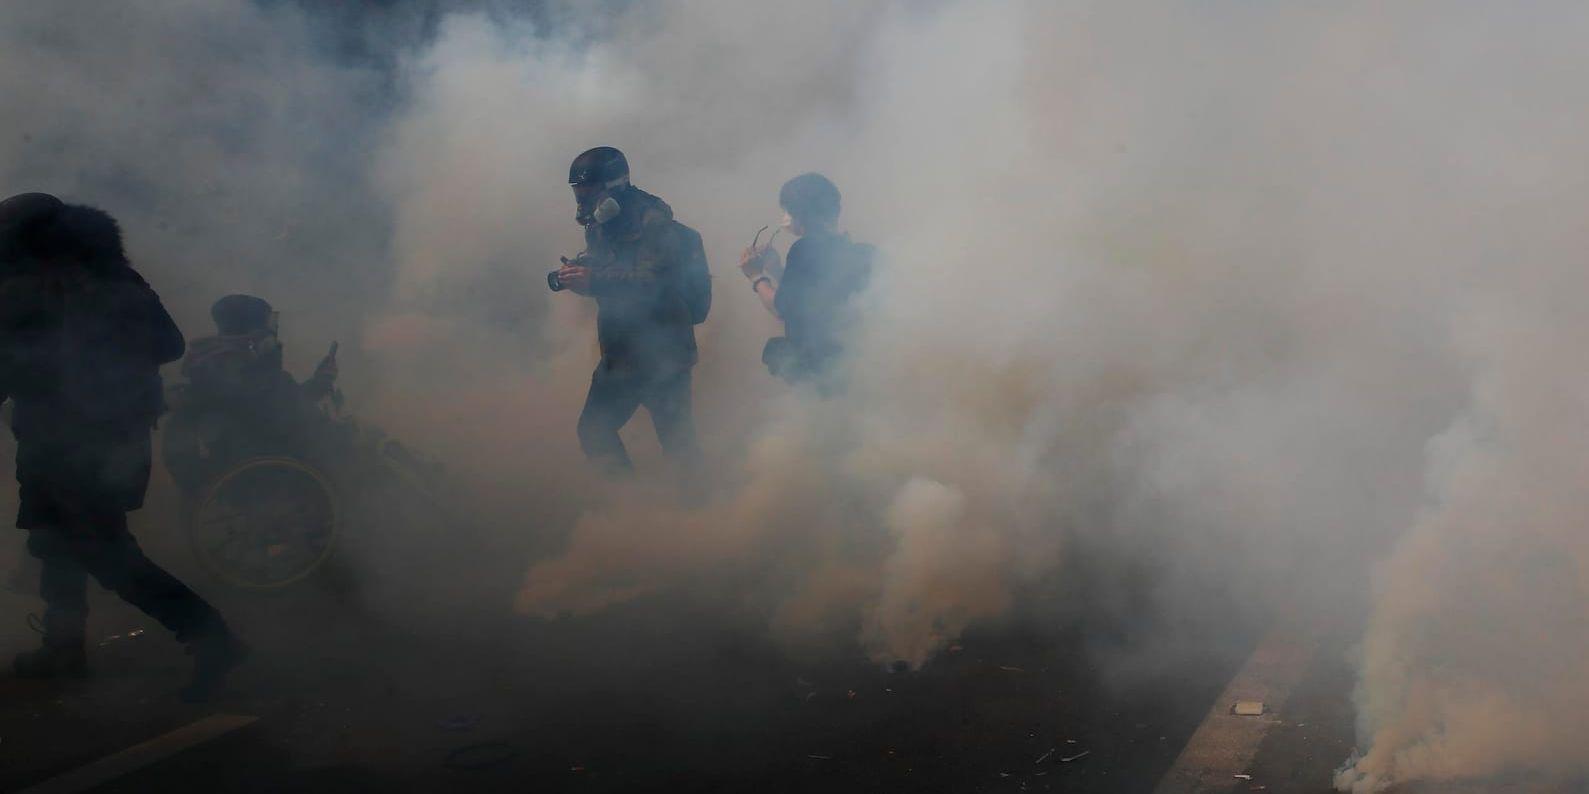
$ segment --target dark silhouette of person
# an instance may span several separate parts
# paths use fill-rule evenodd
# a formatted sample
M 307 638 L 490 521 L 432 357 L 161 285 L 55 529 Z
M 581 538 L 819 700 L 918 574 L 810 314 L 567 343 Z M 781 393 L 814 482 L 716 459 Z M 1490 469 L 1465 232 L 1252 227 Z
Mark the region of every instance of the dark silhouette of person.
M 788 180 L 780 189 L 779 202 L 785 213 L 784 227 L 799 239 L 789 248 L 787 260 L 780 271 L 776 249 L 766 246 L 748 248 L 742 253 L 740 267 L 765 307 L 785 324 L 785 336 L 769 340 L 762 358 L 773 374 L 791 382 L 813 382 L 823 392 L 839 389 L 838 366 L 854 334 L 857 322 L 855 299 L 869 285 L 876 251 L 871 245 L 855 242 L 836 229 L 841 207 L 841 194 L 832 182 L 818 173 L 806 173 Z
M 698 234 L 674 220 L 672 209 L 664 201 L 630 184 L 628 160 L 616 148 L 598 147 L 582 153 L 571 165 L 569 179 L 577 203 L 576 220 L 585 228 L 586 252 L 555 272 L 554 287 L 596 299 L 598 336 L 601 353 L 576 429 L 586 457 L 611 474 L 627 474 L 633 466 L 618 432 L 641 406 L 647 407 L 665 453 L 688 466 L 700 455 L 692 416 L 691 371 L 698 357 L 693 325 L 702 320 L 710 301 L 710 282 L 705 280 L 705 264 Z
M 128 528 L 127 512 L 141 508 L 151 469 L 151 432 L 164 407 L 159 365 L 181 358 L 185 340 L 154 291 L 126 260 L 118 224 L 102 210 L 64 203 L 47 194 L 29 193 L 0 201 L 0 396 L 13 400 L 20 502 L 17 525 L 28 532 L 28 550 L 42 562 L 40 593 L 45 603 L 42 647 L 16 657 L 15 672 L 24 677 L 76 676 L 86 673 L 87 577 L 91 576 L 174 632 L 195 657 L 193 678 L 182 694 L 189 699 L 205 699 L 227 671 L 240 662 L 246 651 L 213 607 L 145 555 Z
M 210 311 L 218 333 L 191 341 L 180 369 L 188 381 L 177 389 L 172 411 L 165 423 L 164 462 L 181 488 L 190 495 L 229 465 L 253 456 L 274 455 L 315 458 L 327 442 L 342 439 L 318 405 L 334 395 L 338 368 L 334 347 L 321 361 L 310 378 L 299 384 L 284 367 L 283 346 L 278 336 L 278 314 L 268 301 L 252 295 L 232 294 L 215 301 Z

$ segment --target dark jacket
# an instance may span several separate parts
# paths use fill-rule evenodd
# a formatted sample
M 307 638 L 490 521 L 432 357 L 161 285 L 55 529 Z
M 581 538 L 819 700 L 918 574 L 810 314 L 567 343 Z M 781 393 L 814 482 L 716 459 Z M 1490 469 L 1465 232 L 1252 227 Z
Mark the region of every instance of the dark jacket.
M 781 376 L 794 380 L 826 370 L 833 365 L 841 354 L 856 322 L 854 299 L 869 283 L 874 255 L 872 246 L 851 242 L 847 236 L 834 233 L 819 233 L 802 237 L 790 247 L 782 277 L 777 289 L 774 306 L 783 322 L 787 341 L 774 356 L 782 356 L 785 360 L 766 362 Z
M 696 361 L 696 344 L 690 311 L 680 291 L 680 274 L 685 254 L 670 207 L 662 200 L 631 186 L 616 197 L 622 208 L 618 217 L 604 224 L 586 226 L 586 263 L 591 269 L 591 292 L 598 305 L 598 336 L 604 368 L 620 373 L 661 377 L 691 367 Z
M 282 348 L 274 333 L 262 330 L 250 333 L 211 336 L 193 340 L 181 368 L 186 380 L 164 425 L 162 450 L 165 466 L 182 489 L 192 493 L 229 466 L 253 456 L 278 455 L 312 459 L 321 455 L 323 445 L 336 437 L 317 402 L 331 393 L 335 383 L 328 377 L 317 376 L 300 385 L 283 367 Z
M 140 507 L 150 471 L 149 434 L 164 407 L 159 365 L 181 358 L 185 340 L 153 290 L 126 261 L 115 222 L 99 210 L 68 205 L 54 222 L 57 241 L 0 262 L 0 391 L 14 401 L 13 430 L 18 440 L 17 477 L 22 487 L 23 515 L 18 524 L 27 525 L 31 504 L 47 493 L 51 499 L 73 498 L 128 510 Z

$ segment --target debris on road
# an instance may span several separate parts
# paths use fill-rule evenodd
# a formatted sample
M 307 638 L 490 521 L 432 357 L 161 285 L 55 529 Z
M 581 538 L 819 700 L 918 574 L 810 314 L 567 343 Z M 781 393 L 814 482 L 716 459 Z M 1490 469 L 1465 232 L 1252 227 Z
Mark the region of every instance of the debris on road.
M 832 760 L 832 757 L 830 756 L 815 754 L 808 754 L 808 759 L 821 760 Z
M 1248 700 L 1237 700 L 1233 707 L 1233 713 L 1238 716 L 1260 716 L 1265 712 L 1265 707 L 1263 701 Z
M 1232 776 L 1236 779 L 1251 781 L 1253 777 L 1249 774 L 1235 774 Z
M 1068 763 L 1082 759 L 1090 755 L 1090 751 L 1085 750 L 1073 756 L 1063 757 L 1059 760 L 1063 763 Z
M 124 639 L 135 639 L 145 634 L 145 630 L 141 627 L 128 631 L 125 635 L 121 634 L 113 634 L 106 637 L 97 644 L 101 647 L 103 647 Z
M 1000 666 L 999 669 L 1003 671 L 1010 672 L 1020 672 L 1024 673 L 1026 671 L 1020 667 L 1010 666 Z
M 1038 758 L 1034 763 L 1037 764 L 1041 764 L 1054 754 L 1058 748 L 1051 748 L 1051 749 Z

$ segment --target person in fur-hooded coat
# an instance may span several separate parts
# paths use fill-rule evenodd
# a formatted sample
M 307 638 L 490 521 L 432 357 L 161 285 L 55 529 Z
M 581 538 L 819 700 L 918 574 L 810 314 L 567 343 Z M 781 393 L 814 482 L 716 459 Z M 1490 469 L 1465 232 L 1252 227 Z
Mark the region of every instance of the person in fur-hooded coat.
M 197 664 L 187 696 L 201 699 L 241 657 L 242 649 L 216 611 L 188 587 L 146 557 L 129 531 L 126 513 L 142 506 L 151 468 L 151 432 L 164 408 L 159 367 L 183 356 L 184 338 L 154 291 L 127 261 L 116 220 L 100 209 L 65 203 L 48 194 L 28 193 L 0 201 L 0 397 L 13 401 L 12 430 L 17 439 L 18 527 L 29 532 L 28 549 L 42 561 L 43 647 L 16 658 L 16 673 L 28 677 L 79 675 L 86 671 L 85 629 L 87 576 L 91 576 L 189 642 Z

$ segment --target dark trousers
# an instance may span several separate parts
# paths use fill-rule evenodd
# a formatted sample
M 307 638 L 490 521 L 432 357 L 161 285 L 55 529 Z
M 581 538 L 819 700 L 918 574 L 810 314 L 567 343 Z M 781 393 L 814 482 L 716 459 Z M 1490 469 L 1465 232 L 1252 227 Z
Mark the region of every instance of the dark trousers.
M 633 471 L 632 463 L 618 432 L 642 405 L 648 410 L 664 451 L 671 459 L 692 467 L 699 456 L 692 411 L 691 372 L 688 368 L 662 375 L 654 375 L 615 371 L 603 364 L 597 365 L 578 424 L 578 434 L 583 451 L 594 464 L 611 474 L 627 474 Z
M 190 641 L 222 628 L 223 623 L 214 609 L 183 583 L 146 557 L 127 527 L 126 514 L 118 511 L 69 511 L 61 526 L 42 526 L 29 529 L 28 550 L 42 562 L 40 593 L 46 605 L 44 626 L 47 643 L 55 645 L 81 644 L 86 630 L 88 576 L 92 575 L 97 581 L 177 634 L 178 641 Z

